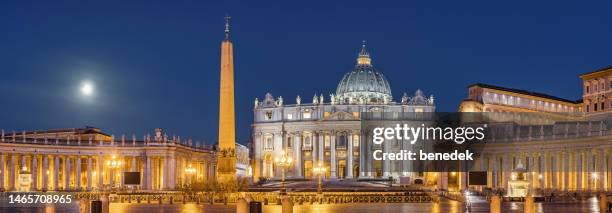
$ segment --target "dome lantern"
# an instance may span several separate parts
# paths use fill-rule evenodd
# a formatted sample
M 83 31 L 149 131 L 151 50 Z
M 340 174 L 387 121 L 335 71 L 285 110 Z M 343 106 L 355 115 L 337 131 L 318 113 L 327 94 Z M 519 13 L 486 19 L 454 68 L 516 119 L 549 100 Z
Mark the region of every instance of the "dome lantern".
M 336 91 L 336 95 L 340 103 L 358 104 L 362 99 L 365 104 L 386 104 L 392 101 L 392 97 L 389 83 L 382 73 L 378 72 L 371 63 L 370 54 L 366 51 L 365 40 L 362 46 L 362 48 L 357 58 L 357 63 L 352 71 L 346 73 L 338 85 Z

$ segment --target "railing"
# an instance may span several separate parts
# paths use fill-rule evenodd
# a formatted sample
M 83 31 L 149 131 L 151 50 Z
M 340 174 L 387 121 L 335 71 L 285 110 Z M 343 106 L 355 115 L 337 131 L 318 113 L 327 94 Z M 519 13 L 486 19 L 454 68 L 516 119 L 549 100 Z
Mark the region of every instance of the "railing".
M 489 124 L 487 137 L 488 141 L 496 142 L 497 141 L 533 141 L 552 140 L 571 139 L 587 137 L 607 136 L 612 134 L 612 128 L 605 121 L 585 121 L 583 122 L 568 122 L 558 123 L 551 125 L 519 125 L 512 123 Z
M 251 200 L 260 202 L 264 205 L 280 204 L 281 198 L 278 194 L 269 192 L 265 193 L 261 192 L 216 193 L 208 193 L 204 192 L 196 193 L 164 192 L 159 193 L 144 193 L 122 194 L 110 194 L 109 201 L 116 203 L 157 203 L 162 204 L 171 203 L 185 203 L 189 202 L 215 204 L 235 204 L 241 198 L 246 197 Z M 322 194 L 318 194 L 315 192 L 303 192 L 295 193 L 291 192 L 286 195 L 294 203 L 298 205 L 317 204 L 362 203 L 424 203 L 435 202 L 435 198 L 430 194 L 423 192 L 404 193 L 392 192 L 358 193 L 350 192 L 334 192 Z M 87 199 L 98 199 L 102 193 L 84 193 L 78 196 Z
M 99 147 L 147 147 L 156 146 L 160 147 L 167 146 L 175 146 L 202 151 L 208 152 L 213 150 L 212 146 L 206 145 L 197 145 L 191 144 L 185 141 L 170 140 L 162 141 L 123 141 L 125 142 L 117 141 L 96 141 L 90 140 L 86 141 L 71 139 L 65 139 L 53 138 L 55 139 L 27 138 L 29 137 L 24 138 L 18 135 L 12 135 L 6 136 L 6 135 L 0 138 L 0 143 L 23 144 L 39 145 L 60 146 L 76 146 Z

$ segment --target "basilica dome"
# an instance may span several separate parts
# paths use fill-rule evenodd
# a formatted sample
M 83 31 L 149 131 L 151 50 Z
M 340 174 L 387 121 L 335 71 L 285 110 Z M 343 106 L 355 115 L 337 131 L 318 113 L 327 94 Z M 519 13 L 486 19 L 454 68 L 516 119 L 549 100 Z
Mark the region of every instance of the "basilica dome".
M 365 44 L 362 44 L 362 49 L 358 56 L 355 68 L 351 72 L 346 73 L 338 85 L 336 91 L 336 95 L 339 101 L 345 103 L 359 103 L 363 104 L 368 103 L 387 103 L 392 100 L 392 96 L 389 83 L 382 73 L 378 72 L 372 65 L 370 56 L 365 48 Z

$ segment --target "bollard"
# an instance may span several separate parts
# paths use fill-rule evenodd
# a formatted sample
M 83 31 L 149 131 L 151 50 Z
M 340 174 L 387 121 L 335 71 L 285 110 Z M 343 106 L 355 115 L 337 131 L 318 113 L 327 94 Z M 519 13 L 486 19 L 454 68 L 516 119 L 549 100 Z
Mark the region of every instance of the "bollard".
M 491 213 L 501 213 L 501 201 L 499 196 L 497 195 L 495 195 L 491 197 L 490 210 Z
M 82 213 L 88 213 L 92 212 L 90 210 L 90 201 L 86 199 L 80 199 L 79 202 L 79 212 Z
M 102 202 L 99 200 L 93 200 L 95 201 L 91 201 L 90 209 L 91 211 L 89 212 L 94 213 L 102 213 Z
M 535 213 L 535 208 L 534 197 L 530 194 L 528 194 L 525 199 L 524 210 L 525 213 Z
M 236 213 L 248 213 L 249 211 L 248 206 L 249 208 L 247 201 L 245 199 L 241 198 L 237 201 L 236 208 Z
M 173 200 L 174 200 L 172 195 L 169 199 L 169 203 L 172 204 L 173 204 Z
M 292 213 L 293 211 L 293 202 L 288 197 L 284 197 L 282 200 L 282 213 Z
M 600 192 L 599 200 L 600 212 L 607 212 L 608 208 L 608 203 L 606 194 L 602 192 L 601 194 Z
M 249 202 L 249 213 L 262 213 L 262 204 L 261 202 L 253 201 L 251 202 Z

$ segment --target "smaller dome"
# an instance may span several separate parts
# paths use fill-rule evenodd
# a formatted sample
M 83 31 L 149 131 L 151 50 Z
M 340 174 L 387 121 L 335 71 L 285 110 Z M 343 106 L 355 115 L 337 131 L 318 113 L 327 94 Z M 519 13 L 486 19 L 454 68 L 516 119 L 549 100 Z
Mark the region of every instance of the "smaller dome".
M 337 87 L 336 94 L 339 100 L 348 103 L 387 103 L 391 101 L 392 97 L 390 86 L 384 75 L 376 70 L 371 63 L 371 59 L 369 53 L 366 51 L 364 42 L 361 52 L 359 53 L 355 67 L 351 72 L 345 74 Z

